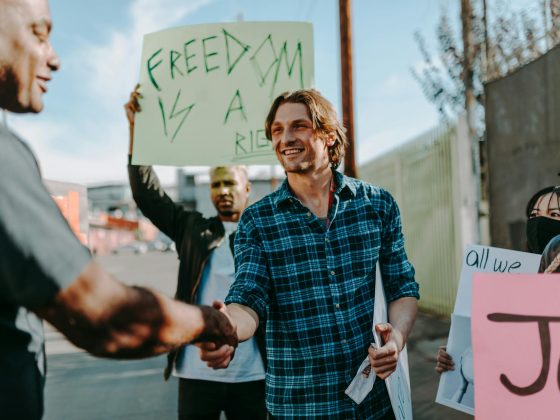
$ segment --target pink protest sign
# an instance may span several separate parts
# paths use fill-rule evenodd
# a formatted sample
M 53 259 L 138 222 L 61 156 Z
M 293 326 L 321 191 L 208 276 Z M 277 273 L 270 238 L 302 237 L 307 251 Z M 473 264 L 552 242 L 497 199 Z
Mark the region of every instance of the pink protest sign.
M 507 419 L 529 419 L 550 420 L 560 418 L 560 275 L 526 274 L 502 274 L 474 273 L 473 279 L 472 335 L 474 360 L 475 394 L 475 408 L 476 418 L 482 420 Z

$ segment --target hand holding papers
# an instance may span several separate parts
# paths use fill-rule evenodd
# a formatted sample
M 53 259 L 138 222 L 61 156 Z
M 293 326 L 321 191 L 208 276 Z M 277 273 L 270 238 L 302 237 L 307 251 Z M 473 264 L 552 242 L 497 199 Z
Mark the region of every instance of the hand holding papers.
M 408 368 L 408 360 L 406 347 L 400 352 L 396 370 L 385 381 L 395 416 L 396 420 L 407 420 L 412 419 L 412 408 L 410 392 L 410 382 Z M 360 366 L 355 377 L 346 390 L 345 393 L 357 403 L 360 404 L 370 392 L 376 379 L 376 375 L 373 371 L 366 375 L 367 367 L 370 366 L 368 356 Z M 383 324 L 387 323 L 387 305 L 382 282 L 382 278 L 379 266 L 377 266 L 376 275 L 375 296 L 373 322 L 372 328 L 376 344 L 372 343 L 373 346 L 382 344 L 381 336 L 375 327 L 378 324 Z

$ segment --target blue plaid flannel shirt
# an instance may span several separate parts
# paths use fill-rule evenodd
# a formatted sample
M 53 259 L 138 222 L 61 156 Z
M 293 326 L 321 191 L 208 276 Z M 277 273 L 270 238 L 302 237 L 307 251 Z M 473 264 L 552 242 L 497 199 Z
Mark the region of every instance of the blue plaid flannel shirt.
M 344 392 L 364 358 L 373 339 L 372 328 L 376 264 L 379 259 L 388 304 L 402 297 L 419 297 L 418 286 L 414 279 L 414 270 L 405 253 L 399 210 L 392 196 L 384 189 L 335 173 L 336 188 L 329 216 L 331 222 L 328 228 L 291 193 L 286 179 L 280 188 L 245 210 L 239 224 L 235 241 L 236 279 L 225 302 L 242 304 L 255 310 L 262 323 L 266 318 L 266 343 L 268 362 L 266 377 L 266 404 L 272 415 L 281 418 L 356 418 L 375 419 L 383 416 L 391 407 L 384 381 L 377 379 L 373 390 L 358 407 Z

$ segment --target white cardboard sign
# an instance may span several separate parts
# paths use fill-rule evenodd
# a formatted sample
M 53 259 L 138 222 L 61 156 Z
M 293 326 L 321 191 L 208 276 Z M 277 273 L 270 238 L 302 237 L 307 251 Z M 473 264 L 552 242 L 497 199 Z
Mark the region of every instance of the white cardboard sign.
M 142 111 L 136 115 L 133 164 L 194 165 L 264 164 L 277 163 L 270 141 L 265 137 L 264 124 L 267 113 L 274 98 L 284 91 L 311 87 L 313 83 L 313 33 L 311 24 L 300 22 L 242 22 L 186 26 L 148 34 L 144 38 L 140 76 L 141 105 Z
M 447 346 L 447 351 L 453 358 L 456 370 L 442 373 L 435 402 L 474 415 L 474 388 L 473 357 L 471 335 L 472 279 L 473 274 L 478 272 L 493 273 L 537 273 L 540 261 L 540 255 L 498 248 L 478 245 L 468 245 L 464 252 L 463 262 Z

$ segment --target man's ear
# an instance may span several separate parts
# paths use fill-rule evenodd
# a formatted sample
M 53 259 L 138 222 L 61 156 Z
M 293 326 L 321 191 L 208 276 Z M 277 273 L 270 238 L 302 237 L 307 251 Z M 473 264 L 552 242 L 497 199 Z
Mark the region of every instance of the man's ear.
M 252 186 L 251 182 L 248 181 L 246 186 L 247 190 L 247 193 L 250 193 L 252 189 Z
M 334 133 L 330 133 L 328 134 L 327 134 L 325 139 L 326 139 L 325 143 L 327 147 L 331 147 L 335 144 L 336 140 L 336 134 Z

